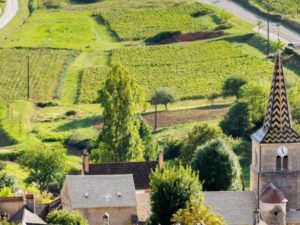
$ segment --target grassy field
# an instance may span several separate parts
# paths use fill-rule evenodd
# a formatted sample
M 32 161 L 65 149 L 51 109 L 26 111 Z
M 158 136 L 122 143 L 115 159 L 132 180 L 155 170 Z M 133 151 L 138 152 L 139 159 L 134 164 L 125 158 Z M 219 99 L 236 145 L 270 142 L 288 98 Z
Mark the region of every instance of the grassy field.
M 269 0 L 269 4 L 268 6 L 268 2 L 264 0 L 250 0 L 249 2 L 254 5 L 257 6 L 265 11 L 267 11 L 269 5 L 271 11 L 272 11 L 275 13 L 287 16 L 300 22 L 300 0 Z
M 30 59 L 30 98 L 36 100 L 44 100 L 51 99 L 54 97 L 58 97 L 59 91 L 60 82 L 64 82 L 64 73 L 67 65 L 73 58 L 74 52 L 68 50 L 32 49 L 0 49 L 0 96 L 1 100 L 6 100 L 23 99 L 27 97 L 27 55 Z
M 222 86 L 225 80 L 231 76 L 235 76 L 243 78 L 249 81 L 265 82 L 269 81 L 273 70 L 273 65 L 259 58 L 246 54 L 251 47 L 246 48 L 224 41 L 216 41 L 214 42 L 196 42 L 185 44 L 178 44 L 159 46 L 140 46 L 123 48 L 119 48 L 112 51 L 112 62 L 119 62 L 135 74 L 140 84 L 145 87 L 148 97 L 157 88 L 166 86 L 173 88 L 179 98 L 187 98 L 206 97 L 213 93 L 221 93 Z M 84 103 L 93 102 L 97 97 L 97 92 L 102 86 L 109 68 L 104 66 L 96 68 L 88 68 L 82 71 L 79 101 Z M 289 81 L 294 82 L 296 78 L 295 74 L 290 73 Z
M 138 40 L 152 37 L 163 32 L 176 32 L 178 31 L 183 33 L 204 31 L 205 30 L 212 30 L 218 27 L 221 20 L 218 15 L 208 9 L 199 3 L 194 3 L 192 4 L 179 4 L 181 5 L 166 8 L 134 9 L 130 9 L 126 10 L 122 9 L 116 10 L 109 10 L 101 12 L 101 16 L 112 30 L 116 33 L 121 40 Z
M 40 11 L 34 12 L 23 27 L 14 35 L 4 43 L 4 47 L 15 47 L 19 46 L 26 47 L 42 47 L 65 48 L 85 48 L 89 46 L 89 44 L 95 40 L 94 25 L 95 18 L 92 17 L 91 13 L 85 12 L 59 11 L 41 10 Z
M 3 12 L 5 8 L 5 6 L 6 0 L 0 0 L 0 15 L 4 13 Z

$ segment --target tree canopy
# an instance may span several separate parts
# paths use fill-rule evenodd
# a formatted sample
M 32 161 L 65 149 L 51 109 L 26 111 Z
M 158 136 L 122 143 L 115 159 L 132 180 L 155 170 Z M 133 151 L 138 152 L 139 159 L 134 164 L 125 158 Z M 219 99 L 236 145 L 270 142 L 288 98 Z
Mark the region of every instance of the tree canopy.
M 139 134 L 139 123 L 136 116 L 136 111 L 141 104 L 143 97 L 143 91 L 134 78 L 126 69 L 119 64 L 114 64 L 111 71 L 109 73 L 103 89 L 100 92 L 100 101 L 103 108 L 103 119 L 104 125 L 101 133 L 99 137 L 100 146 L 98 151 L 99 155 L 99 161 L 115 161 L 119 162 L 123 161 L 144 160 L 144 146 Z
M 160 104 L 165 105 L 165 109 L 168 110 L 168 104 L 173 103 L 176 101 L 176 97 L 175 93 L 172 89 L 168 87 L 163 87 L 165 88 L 161 88 L 154 92 L 151 97 L 150 102 L 152 105 L 156 105 Z
M 218 139 L 210 142 L 203 146 L 200 146 L 195 153 L 194 157 L 192 161 L 192 168 L 199 172 L 199 178 L 203 185 L 203 190 L 208 191 L 216 191 L 237 190 L 241 188 L 241 179 L 240 181 L 241 174 L 241 170 L 239 162 L 236 156 L 232 150 L 230 150 L 223 140 Z
M 189 202 L 192 197 L 196 197 L 200 194 L 201 190 L 201 185 L 198 179 L 197 174 L 193 172 L 191 168 L 185 168 L 182 166 L 175 167 L 167 166 L 163 169 L 157 169 L 151 174 L 150 179 L 150 184 L 152 192 L 151 197 L 151 224 L 155 225 L 159 224 L 170 225 L 172 224 L 171 219 L 174 213 L 176 213 L 179 209 L 186 208 Z
M 190 163 L 196 150 L 198 146 L 202 145 L 213 139 L 218 138 L 219 134 L 218 130 L 212 127 L 208 126 L 208 124 L 200 124 L 202 125 L 197 125 L 193 127 L 192 131 L 188 132 L 188 136 L 184 142 L 181 152 L 180 158 L 183 164 L 186 165 Z
M 41 192 L 49 190 L 49 184 L 53 182 L 60 184 L 62 183 L 65 174 L 66 168 L 66 150 L 62 146 L 58 144 L 52 145 L 45 145 L 45 144 L 29 150 L 24 153 L 20 160 L 20 164 L 28 169 L 30 175 L 24 181 L 29 184 L 33 182 L 37 184 Z
M 224 83 L 222 91 L 222 95 L 225 97 L 232 96 L 236 96 L 238 99 L 239 95 L 239 91 L 241 87 L 247 83 L 247 81 L 241 78 L 235 77 L 229 77 Z

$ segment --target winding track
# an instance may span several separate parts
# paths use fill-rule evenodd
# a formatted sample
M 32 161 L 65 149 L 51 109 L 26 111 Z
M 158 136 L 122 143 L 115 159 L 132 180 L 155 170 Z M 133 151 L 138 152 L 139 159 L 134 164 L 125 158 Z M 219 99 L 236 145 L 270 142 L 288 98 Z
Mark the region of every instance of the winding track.
M 4 12 L 0 18 L 0 29 L 1 29 L 7 25 L 16 15 L 18 11 L 18 0 L 6 0 L 6 6 Z
M 256 26 L 256 24 L 258 19 L 262 20 L 264 23 L 264 27 L 261 32 L 265 35 L 267 35 L 267 19 L 263 18 L 248 10 L 236 3 L 232 1 L 228 0 L 198 0 L 196 1 L 214 5 L 218 7 L 226 10 L 232 13 L 237 17 L 246 21 Z M 286 43 L 292 41 L 296 41 L 300 42 L 300 33 L 298 33 L 286 27 L 282 26 L 280 28 L 280 39 Z M 274 40 L 277 40 L 278 36 L 278 30 L 275 22 L 270 22 L 270 38 Z

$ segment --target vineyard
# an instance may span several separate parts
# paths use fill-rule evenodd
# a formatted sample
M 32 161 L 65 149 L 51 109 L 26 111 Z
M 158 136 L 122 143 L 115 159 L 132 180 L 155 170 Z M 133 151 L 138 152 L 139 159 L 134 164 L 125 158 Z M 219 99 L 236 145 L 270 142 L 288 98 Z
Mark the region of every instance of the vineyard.
M 94 32 L 96 21 L 89 13 L 84 12 L 60 11 L 51 11 L 41 10 L 34 13 L 23 27 L 14 35 L 4 43 L 4 47 L 43 47 L 66 48 L 86 48 L 95 38 Z
M 278 13 L 287 14 L 299 14 L 300 12 L 300 0 L 269 0 L 270 8 Z M 267 9 L 268 5 L 267 4 L 268 1 L 262 0 L 251 0 L 249 1 L 253 3 L 259 5 L 266 9 Z
M 231 76 L 237 76 L 250 81 L 254 80 L 258 82 L 270 81 L 272 72 L 272 64 L 255 57 L 248 55 L 234 45 L 224 41 L 218 41 L 216 42 L 196 42 L 187 44 L 165 45 L 166 46 L 131 47 L 116 49 L 112 51 L 112 62 L 120 62 L 132 72 L 136 75 L 139 83 L 145 87 L 148 97 L 156 88 L 168 86 L 175 90 L 178 97 L 182 99 L 193 98 L 206 97 L 214 93 L 220 94 L 224 81 Z M 99 68 L 89 68 L 84 70 L 81 77 L 81 85 L 79 98 L 79 102 L 87 103 L 95 101 L 97 97 L 97 90 L 101 89 L 107 73 L 108 68 L 103 67 Z M 293 75 L 289 77 L 290 82 L 297 78 Z
M 217 15 L 209 10 L 199 3 L 195 3 L 191 4 L 181 4 L 176 6 L 156 8 L 129 9 L 102 10 L 101 16 L 109 26 L 118 36 L 122 40 L 137 40 L 149 38 L 164 32 L 174 32 L 179 31 L 184 33 L 189 32 L 194 32 L 214 29 L 217 27 L 220 20 Z
M 59 77 L 63 75 L 65 65 L 73 56 L 73 52 L 68 50 L 57 50 L 41 49 L 37 50 L 17 49 L 0 49 L 0 99 L 24 99 L 27 94 L 27 55 L 30 59 L 30 94 L 32 99 L 40 100 L 51 99 L 56 93 L 59 80 L 64 80 Z

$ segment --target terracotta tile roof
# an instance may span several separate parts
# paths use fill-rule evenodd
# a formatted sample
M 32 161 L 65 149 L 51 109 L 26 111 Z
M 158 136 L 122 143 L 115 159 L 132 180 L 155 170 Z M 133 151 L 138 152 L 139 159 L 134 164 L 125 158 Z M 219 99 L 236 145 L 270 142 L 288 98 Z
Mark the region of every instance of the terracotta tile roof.
M 286 85 L 281 58 L 279 51 L 276 56 L 273 77 L 272 82 L 267 109 L 266 115 L 265 115 L 263 128 L 256 132 L 252 137 L 256 139 L 260 143 L 300 143 L 300 137 L 295 131 L 292 127 L 292 121 L 289 106 L 286 88 Z
M 23 202 L 23 197 L 1 197 L 0 200 L 0 202 Z
M 150 188 L 149 181 L 150 183 L 150 178 L 149 178 L 151 171 L 155 169 L 158 165 L 158 161 L 148 161 L 144 162 L 134 162 L 114 163 L 92 164 L 89 165 L 89 171 L 88 175 L 106 175 L 129 174 L 133 174 L 134 182 L 136 190 L 148 189 Z
M 260 200 L 265 203 L 269 203 L 273 204 L 280 203 L 286 203 L 287 201 L 287 200 L 284 195 L 276 186 L 271 183 L 266 187 L 260 196 Z

